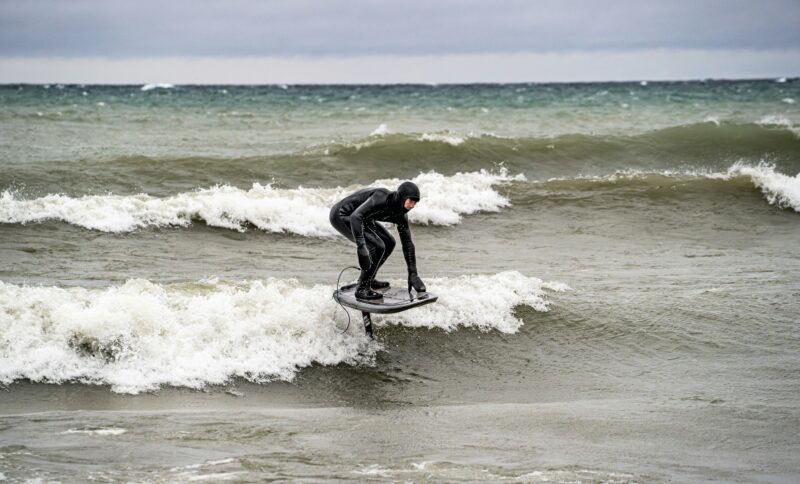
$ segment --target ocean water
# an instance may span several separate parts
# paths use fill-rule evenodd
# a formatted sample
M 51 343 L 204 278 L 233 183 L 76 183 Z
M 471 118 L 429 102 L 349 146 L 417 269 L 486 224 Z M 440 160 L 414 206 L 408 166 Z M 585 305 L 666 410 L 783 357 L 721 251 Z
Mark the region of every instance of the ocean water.
M 715 481 L 797 482 L 800 475 L 800 117 L 800 79 L 783 80 L 568 84 L 340 86 L 0 85 L 0 480 L 173 482 L 196 480 L 258 482 L 265 480 L 608 482 Z M 356 263 L 355 250 L 328 223 L 329 206 L 364 185 L 394 188 L 405 179 L 419 184 L 423 198 L 410 215 L 421 277 L 440 302 L 403 313 L 375 317 L 377 340 L 366 338 L 358 314 L 347 313 L 330 298 L 341 270 Z M 405 285 L 405 266 L 399 249 L 380 273 L 395 285 Z

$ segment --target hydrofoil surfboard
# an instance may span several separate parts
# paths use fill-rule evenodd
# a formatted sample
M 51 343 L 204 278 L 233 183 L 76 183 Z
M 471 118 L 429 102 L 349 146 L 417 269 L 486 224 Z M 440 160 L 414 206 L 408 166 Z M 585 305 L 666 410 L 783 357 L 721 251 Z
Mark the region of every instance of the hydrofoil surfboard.
M 372 337 L 372 330 L 371 313 L 384 314 L 396 313 L 435 302 L 439 296 L 429 292 L 417 293 L 416 291 L 390 287 L 390 288 L 376 290 L 383 295 L 383 299 L 365 301 L 359 300 L 355 297 L 356 284 L 351 284 L 335 290 L 332 297 L 342 305 L 362 312 L 362 316 L 367 333 Z

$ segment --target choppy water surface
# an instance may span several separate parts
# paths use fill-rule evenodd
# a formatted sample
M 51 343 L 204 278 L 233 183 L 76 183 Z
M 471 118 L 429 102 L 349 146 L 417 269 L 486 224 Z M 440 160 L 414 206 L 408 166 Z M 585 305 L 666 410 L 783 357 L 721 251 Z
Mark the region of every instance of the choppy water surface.
M 0 86 L 0 383 L 0 479 L 149 481 L 302 479 L 319 480 L 659 481 L 664 480 L 797 481 L 800 419 L 800 276 L 800 81 L 441 86 Z M 363 185 L 393 187 L 406 178 L 419 184 L 424 199 L 410 215 L 421 275 L 440 303 L 396 315 L 376 316 L 378 340 L 371 342 L 329 297 L 341 268 L 355 263 L 354 249 L 328 225 L 327 210 L 337 199 Z M 405 266 L 398 252 L 381 272 L 395 284 L 404 284 Z

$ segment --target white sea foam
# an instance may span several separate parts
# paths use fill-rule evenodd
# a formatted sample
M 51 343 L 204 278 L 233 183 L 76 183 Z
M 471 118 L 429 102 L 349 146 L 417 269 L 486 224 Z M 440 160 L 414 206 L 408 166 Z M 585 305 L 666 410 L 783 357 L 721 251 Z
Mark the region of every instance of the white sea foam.
M 195 219 L 201 219 L 208 225 L 242 231 L 250 224 L 262 230 L 273 232 L 288 232 L 305 236 L 332 236 L 337 234 L 328 221 L 330 206 L 358 187 L 279 189 L 256 183 L 248 190 L 224 185 L 187 192 L 164 198 L 153 197 L 145 194 L 127 196 L 109 195 L 96 195 L 77 197 L 56 194 L 34 199 L 19 199 L 15 193 L 6 190 L 0 197 L 0 223 L 27 223 L 48 220 L 59 220 L 87 228 L 107 232 L 127 232 L 141 228 L 163 226 L 187 226 Z M 496 172 L 484 170 L 446 176 L 433 172 L 423 173 L 413 179 L 422 192 L 423 200 L 409 216 L 413 223 L 448 225 L 459 223 L 462 215 L 483 211 L 496 211 L 509 204 L 508 199 L 499 194 L 493 187 L 517 180 L 525 180 L 522 175 L 511 176 L 502 168 Z M 395 178 L 375 181 L 372 186 L 394 189 L 403 181 Z
M 466 140 L 466 138 L 450 133 L 423 133 L 418 139 L 421 141 L 436 142 L 440 142 L 448 144 L 452 146 L 457 146 L 463 144 Z
M 146 84 L 141 87 L 141 91 L 148 91 L 156 89 L 169 89 L 174 88 L 174 84 L 162 83 L 149 83 L 151 84 Z
M 110 428 L 103 427 L 99 428 L 92 428 L 70 429 L 62 433 L 65 434 L 80 434 L 91 435 L 110 436 L 114 436 L 123 434 L 127 432 L 127 430 L 122 428 Z
M 445 176 L 433 171 L 419 175 L 412 180 L 419 186 L 422 196 L 422 200 L 413 211 L 409 212 L 409 218 L 411 222 L 429 225 L 451 225 L 461 223 L 461 216 L 481 212 L 496 212 L 501 208 L 510 205 L 510 201 L 495 190 L 495 187 L 507 184 L 514 181 L 524 181 L 525 177 L 521 174 L 511 176 L 504 167 L 496 172 L 482 170 L 475 172 L 457 173 L 451 176 Z M 397 179 L 379 181 L 375 184 L 390 189 L 396 188 L 403 180 Z
M 800 212 L 800 173 L 792 177 L 775 171 L 774 166 L 764 163 L 754 166 L 748 165 L 740 162 L 733 165 L 728 171 L 726 175 L 729 177 L 734 176 L 749 176 L 755 186 L 761 190 L 769 203 L 782 208 L 792 208 L 795 212 Z
M 796 102 L 793 98 L 787 97 L 782 99 L 782 102 L 788 104 L 793 104 Z
M 767 115 L 769 116 L 764 116 L 756 123 L 763 126 L 773 126 L 792 127 L 793 123 L 789 119 L 784 116 L 780 115 Z
M 718 116 L 711 116 L 711 115 L 704 118 L 704 122 L 711 123 L 712 123 L 717 126 L 720 126 L 720 120 Z
M 232 458 L 225 458 L 227 459 L 210 460 L 200 464 L 192 464 L 184 466 L 176 467 L 171 468 L 170 471 L 190 470 L 194 469 L 198 469 L 209 466 L 213 466 L 227 464 L 236 462 L 236 460 Z
M 682 171 L 670 170 L 653 171 L 627 170 L 618 171 L 612 174 L 603 176 L 580 176 L 572 178 L 550 178 L 545 183 L 575 180 L 584 180 L 598 182 L 616 182 L 620 180 L 641 179 L 651 176 L 676 177 L 693 177 L 726 180 L 742 176 L 750 178 L 753 184 L 762 191 L 768 202 L 781 208 L 791 208 L 800 213 L 800 173 L 794 176 L 787 175 L 776 172 L 773 165 L 766 163 L 760 163 L 754 166 L 743 162 L 737 162 L 724 172 L 716 172 L 697 170 L 686 170 Z
M 777 127 L 786 128 L 800 138 L 800 127 L 796 127 L 792 121 L 786 117 L 782 115 L 770 115 L 762 117 L 762 118 L 756 123 L 763 126 L 772 127 Z
M 530 483 L 573 482 L 594 482 L 615 483 L 636 482 L 636 476 L 632 474 L 613 472 L 600 471 L 588 469 L 574 468 L 568 469 L 550 469 L 543 471 L 534 471 L 525 473 L 516 477 L 515 480 Z
M 423 133 L 416 138 L 419 141 L 443 143 L 453 146 L 459 146 L 471 139 L 490 138 L 508 140 L 513 140 L 513 137 L 499 135 L 493 132 L 489 132 L 487 131 L 479 133 L 471 132 L 465 135 L 460 135 L 446 131 L 445 132 L 431 133 Z
M 513 314 L 513 308 L 520 305 L 525 305 L 542 312 L 548 311 L 549 303 L 545 295 L 545 289 L 556 291 L 564 291 L 570 289 L 566 284 L 555 282 L 544 282 L 537 278 L 527 277 L 516 271 L 509 271 L 493 275 L 476 275 L 453 278 L 432 278 L 425 280 L 428 287 L 439 295 L 439 301 L 435 304 L 423 306 L 411 312 L 398 313 L 386 316 L 387 322 L 404 326 L 438 328 L 451 331 L 460 326 L 488 330 L 496 330 L 506 333 L 515 333 L 524 323 Z
M 226 481 L 236 479 L 247 473 L 243 471 L 237 471 L 235 472 L 219 473 L 215 473 L 203 475 L 195 476 L 187 476 L 188 481 L 215 481 L 213 482 Z
M 165 286 L 142 280 L 130 280 L 121 286 L 99 289 L 20 286 L 0 282 L 0 383 L 8 384 L 17 379 L 58 383 L 71 380 L 97 384 L 109 384 L 114 392 L 137 393 L 168 385 L 199 388 L 209 384 L 221 384 L 235 376 L 258 382 L 292 379 L 298 369 L 316 363 L 325 365 L 370 363 L 380 345 L 367 339 L 359 326 L 353 323 L 345 334 L 341 332 L 345 314 L 331 299 L 332 285 L 305 286 L 294 280 L 269 279 L 256 281 L 228 282 L 211 281 Z M 440 328 L 450 332 L 460 326 L 514 333 L 522 323 L 513 312 L 515 305 L 527 305 L 540 312 L 548 309 L 544 289 L 563 290 L 565 285 L 545 282 L 512 271 L 494 275 L 426 279 L 429 289 L 440 295 L 439 302 L 396 317 L 374 317 L 375 325 L 397 324 Z
M 382 136 L 388 134 L 389 130 L 388 131 L 388 127 L 385 123 L 381 123 L 371 134 L 371 136 Z
M 382 466 L 378 464 L 372 464 L 360 469 L 352 471 L 352 473 L 365 476 L 376 477 L 392 477 L 394 473 L 391 469 Z
M 55 382 L 71 380 L 110 384 L 115 392 L 136 393 L 167 385 L 198 388 L 208 384 L 221 384 L 235 375 L 259 382 L 274 379 L 291 380 L 297 368 L 316 362 L 327 364 L 358 361 L 365 339 L 339 333 L 333 321 L 334 306 L 330 300 L 331 287 L 304 287 L 292 281 L 269 280 L 238 284 L 213 284 L 208 287 L 181 288 L 160 286 L 143 280 L 132 280 L 123 285 L 102 290 L 64 289 L 52 287 L 23 287 L 0 283 L 0 299 L 5 312 L 0 315 L 0 326 L 5 337 L 0 343 L 0 382 L 7 383 L 19 378 Z

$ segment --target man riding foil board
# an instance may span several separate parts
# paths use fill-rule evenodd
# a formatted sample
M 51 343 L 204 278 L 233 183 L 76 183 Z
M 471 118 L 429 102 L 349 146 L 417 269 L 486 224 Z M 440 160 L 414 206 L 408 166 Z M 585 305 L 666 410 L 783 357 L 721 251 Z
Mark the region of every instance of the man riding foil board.
M 335 229 L 351 241 L 356 243 L 358 260 L 361 271 L 355 295 L 356 299 L 366 301 L 382 299 L 382 294 L 374 290 L 389 288 L 389 283 L 375 279 L 376 273 L 392 252 L 396 244 L 395 240 L 387 230 L 376 222 L 388 222 L 396 224 L 401 241 L 403 253 L 408 269 L 408 285 L 420 293 L 427 291 L 417 272 L 414 246 L 411 236 L 407 214 L 420 200 L 420 189 L 412 182 L 407 181 L 400 184 L 396 192 L 381 188 L 365 188 L 346 197 L 333 206 L 330 212 L 330 222 Z

